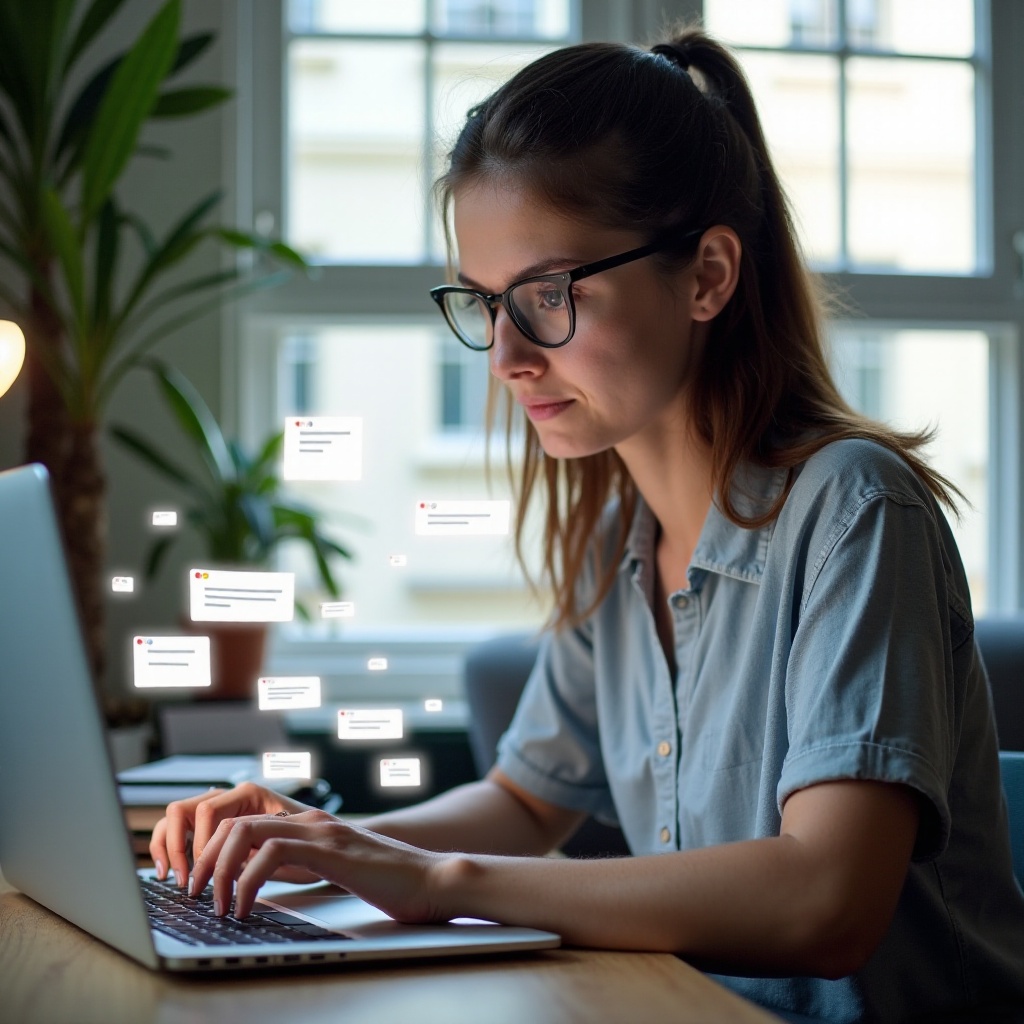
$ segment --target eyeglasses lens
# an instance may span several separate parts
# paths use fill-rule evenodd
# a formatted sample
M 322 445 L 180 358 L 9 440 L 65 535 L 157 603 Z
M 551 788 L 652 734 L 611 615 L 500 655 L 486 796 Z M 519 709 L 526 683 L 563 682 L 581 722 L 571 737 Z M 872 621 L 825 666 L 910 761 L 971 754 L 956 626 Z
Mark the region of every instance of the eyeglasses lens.
M 489 348 L 491 340 L 492 321 L 488 307 L 482 300 L 471 294 L 460 292 L 449 292 L 444 297 L 445 309 L 449 319 L 464 342 L 474 348 L 482 350 Z
M 522 283 L 513 289 L 509 297 L 509 304 L 513 309 L 516 318 L 529 329 L 527 333 L 535 340 L 545 345 L 557 346 L 565 342 L 571 333 L 570 309 L 565 292 L 555 283 L 549 280 L 536 280 Z

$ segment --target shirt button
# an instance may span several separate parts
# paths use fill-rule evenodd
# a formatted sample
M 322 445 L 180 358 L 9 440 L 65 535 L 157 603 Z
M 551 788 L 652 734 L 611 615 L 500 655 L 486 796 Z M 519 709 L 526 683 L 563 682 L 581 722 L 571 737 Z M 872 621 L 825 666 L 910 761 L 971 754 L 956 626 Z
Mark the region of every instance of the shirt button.
M 689 598 L 685 595 L 681 594 L 677 594 L 673 600 L 674 606 L 678 609 L 682 609 L 686 608 L 689 602 Z
M 668 843 L 671 838 L 671 833 L 668 827 L 663 827 L 660 832 L 660 838 L 662 843 Z
M 667 741 L 662 740 L 658 745 L 657 751 L 660 756 L 667 757 L 671 752 L 671 744 Z

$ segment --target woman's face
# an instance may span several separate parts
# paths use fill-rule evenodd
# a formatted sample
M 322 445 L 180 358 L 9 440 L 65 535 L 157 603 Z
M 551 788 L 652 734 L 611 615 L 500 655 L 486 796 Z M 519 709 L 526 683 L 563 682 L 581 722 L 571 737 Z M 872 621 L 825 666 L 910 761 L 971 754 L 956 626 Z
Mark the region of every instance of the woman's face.
M 545 452 L 552 457 L 575 458 L 663 436 L 665 429 L 686 429 L 685 394 L 703 331 L 696 338 L 690 313 L 695 285 L 686 271 L 668 277 L 647 257 L 575 282 L 573 288 L 577 319 L 574 337 L 561 349 L 545 349 L 524 338 L 502 307 L 497 310 L 493 348 L 489 352 L 491 373 L 505 384 L 533 423 Z M 527 194 L 482 182 L 459 190 L 454 197 L 454 226 L 458 242 L 460 278 L 463 284 L 488 293 L 500 293 L 522 277 L 563 271 L 635 248 L 650 240 L 636 233 L 586 225 L 559 215 Z

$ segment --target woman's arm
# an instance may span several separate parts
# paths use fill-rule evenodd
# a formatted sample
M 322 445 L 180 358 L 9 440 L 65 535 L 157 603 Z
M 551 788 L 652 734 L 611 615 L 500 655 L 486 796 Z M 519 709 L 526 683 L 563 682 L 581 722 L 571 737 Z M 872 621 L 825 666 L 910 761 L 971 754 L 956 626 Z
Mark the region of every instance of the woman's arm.
M 553 930 L 573 945 L 678 952 L 707 968 L 746 973 L 839 977 L 858 969 L 873 952 L 890 923 L 910 862 L 919 816 L 915 795 L 906 787 L 874 782 L 839 782 L 816 785 L 796 793 L 786 802 L 780 836 L 658 856 L 592 861 L 455 857 L 438 867 L 440 916 L 472 916 Z
M 426 851 L 364 828 L 347 825 L 317 810 L 284 817 L 251 816 L 224 820 L 195 865 L 194 877 L 199 888 L 212 877 L 217 913 L 227 913 L 235 890 L 235 915 L 247 915 L 262 883 L 284 869 L 336 882 L 401 921 L 420 923 L 470 916 L 555 931 L 571 945 L 678 952 L 706 968 L 743 973 L 839 977 L 858 969 L 870 957 L 891 921 L 906 876 L 920 815 L 913 791 L 894 784 L 846 781 L 819 784 L 794 793 L 785 804 L 781 835 L 690 851 L 632 858 L 583 861 Z
M 360 823 L 364 828 L 426 850 L 515 855 L 543 855 L 560 846 L 581 824 L 586 814 L 550 804 L 525 791 L 495 767 L 484 780 L 460 786 L 414 806 L 376 816 Z

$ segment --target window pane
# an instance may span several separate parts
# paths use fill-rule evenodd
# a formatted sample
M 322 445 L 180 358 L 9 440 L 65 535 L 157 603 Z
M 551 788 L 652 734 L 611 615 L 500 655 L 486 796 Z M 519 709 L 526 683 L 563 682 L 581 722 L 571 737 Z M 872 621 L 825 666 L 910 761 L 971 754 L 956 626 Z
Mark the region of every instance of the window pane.
M 970 56 L 975 49 L 973 0 L 846 0 L 848 40 L 851 46 L 892 50 L 899 52 L 957 56 Z
M 745 0 L 704 0 L 704 21 L 709 33 L 733 44 L 759 46 L 835 46 L 838 42 L 838 21 L 836 0 L 759 0 L 755 3 Z
M 974 145 L 974 72 L 968 64 L 918 60 L 855 58 L 848 62 L 849 242 L 851 262 L 861 267 L 930 272 L 972 272 L 976 265 Z
M 343 42 L 331 40 L 296 40 L 290 47 L 289 153 L 289 241 L 315 258 L 345 262 L 417 262 L 423 259 L 425 194 L 422 154 L 424 131 L 424 46 L 416 42 Z
M 568 35 L 570 18 L 569 0 L 436 0 L 435 30 L 439 35 L 458 36 L 493 36 L 559 39 Z
M 841 251 L 840 228 L 841 209 L 839 187 L 838 71 L 836 62 L 829 57 L 748 53 L 741 55 L 750 82 L 775 164 L 794 211 L 799 236 L 809 259 L 816 264 L 833 265 L 839 261 Z
M 962 490 L 973 507 L 961 506 L 961 522 L 947 512 L 968 576 L 975 615 L 983 614 L 987 605 L 988 469 L 989 338 L 980 331 L 909 330 L 890 331 L 846 326 L 836 329 L 833 341 L 833 363 L 838 384 L 850 403 L 865 413 L 906 431 L 937 427 L 936 438 L 925 453 L 931 465 Z
M 384 2 L 356 2 L 352 0 L 290 0 L 288 17 L 291 30 L 296 33 L 330 32 L 335 33 L 421 33 L 425 26 L 425 0 L 388 0 Z
M 308 373 L 304 376 L 309 415 L 359 416 L 363 421 L 362 479 L 350 482 L 288 482 L 286 492 L 321 511 L 332 536 L 355 553 L 355 560 L 336 562 L 344 599 L 355 603 L 355 619 L 315 621 L 315 631 L 383 629 L 446 623 L 494 625 L 495 629 L 535 627 L 543 617 L 543 608 L 530 597 L 514 560 L 511 536 L 422 537 L 415 533 L 415 505 L 424 500 L 510 500 L 503 470 L 506 455 L 500 444 L 492 454 L 492 478 L 489 485 L 484 473 L 482 399 L 488 373 L 487 356 L 460 364 L 446 358 L 446 340 L 435 325 L 344 325 L 282 330 L 277 343 L 279 365 L 293 361 L 298 335 Z M 296 591 L 316 614 L 317 603 L 325 598 L 308 552 L 299 547 L 281 552 L 281 567 L 298 573 Z M 296 412 L 299 394 L 284 387 L 274 426 Z M 460 380 L 454 393 L 445 394 L 447 367 L 458 366 Z M 448 415 L 458 419 L 462 433 L 444 433 L 443 424 Z M 391 566 L 391 555 L 405 555 L 406 565 Z

